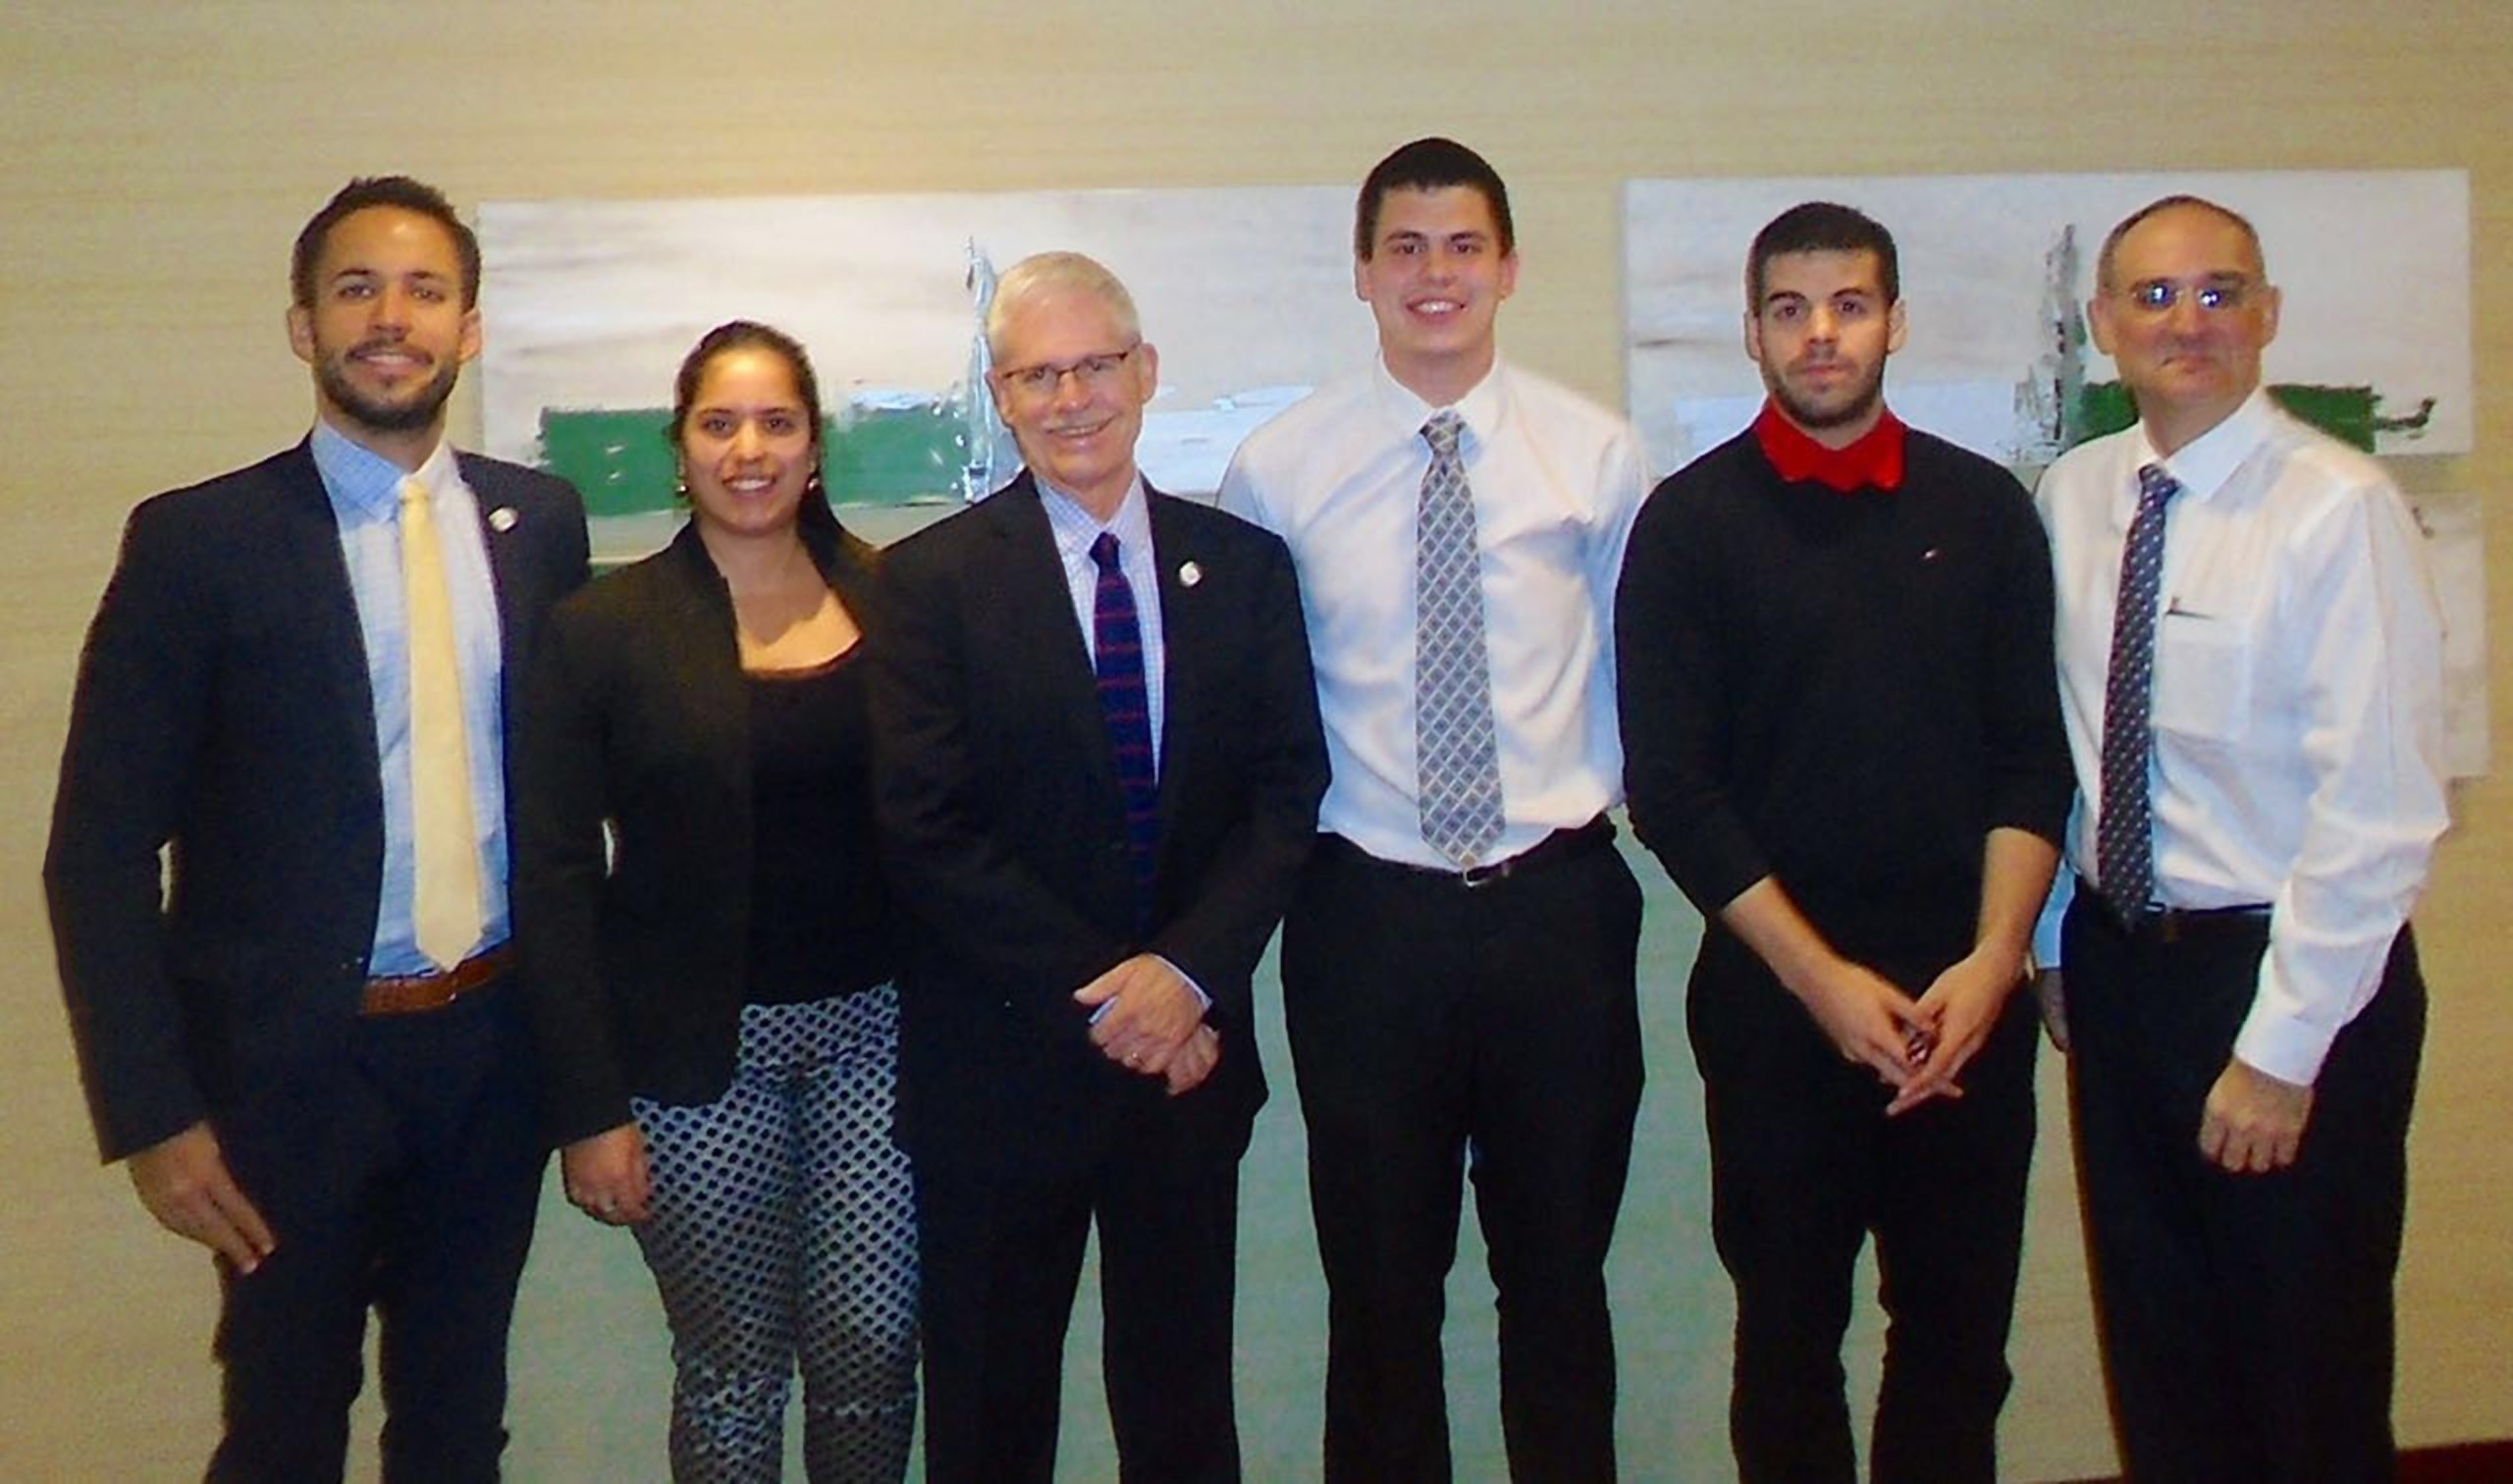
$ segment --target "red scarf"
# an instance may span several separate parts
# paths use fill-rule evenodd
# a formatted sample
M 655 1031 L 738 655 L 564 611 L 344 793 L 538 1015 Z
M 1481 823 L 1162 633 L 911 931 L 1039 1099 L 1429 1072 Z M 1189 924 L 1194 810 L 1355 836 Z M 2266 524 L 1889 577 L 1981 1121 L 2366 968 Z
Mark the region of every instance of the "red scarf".
M 1881 409 L 1878 423 L 1852 443 L 1837 450 L 1816 441 L 1784 416 L 1775 402 L 1767 399 L 1751 428 L 1763 452 L 1783 479 L 1791 482 L 1813 481 L 1845 495 L 1867 487 L 1889 492 L 1898 488 L 1904 473 L 1905 427 L 1889 408 Z

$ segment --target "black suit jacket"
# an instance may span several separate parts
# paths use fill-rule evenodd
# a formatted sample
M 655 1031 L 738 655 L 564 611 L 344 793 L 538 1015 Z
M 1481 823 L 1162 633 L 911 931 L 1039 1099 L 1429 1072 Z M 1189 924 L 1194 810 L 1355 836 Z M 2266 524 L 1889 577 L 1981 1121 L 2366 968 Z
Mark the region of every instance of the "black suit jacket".
M 686 526 L 666 550 L 598 581 L 558 608 L 531 665 L 519 751 L 514 913 L 554 1140 L 565 1143 L 628 1122 L 630 1093 L 677 1104 L 717 1099 L 732 1080 L 750 946 L 750 892 L 754 866 L 752 750 L 731 596 L 693 526 Z M 824 576 L 861 626 L 871 606 L 870 549 L 839 531 L 824 505 L 804 536 Z M 873 862 L 873 840 L 829 841 L 830 853 Z M 616 828 L 615 851 L 606 859 L 604 822 Z
M 1294 570 L 1280 540 L 1218 510 L 1150 493 L 1166 658 L 1154 926 L 1138 937 L 1122 796 L 1086 648 L 1040 495 L 1026 472 L 1004 491 L 898 545 L 887 554 L 874 648 L 877 805 L 893 882 L 914 929 L 902 986 L 901 1139 L 919 1160 L 1039 1171 L 1091 1159 L 1125 1107 L 1163 1107 L 1161 1082 L 1122 1070 L 1090 1043 L 1088 1018 L 1071 993 L 1135 952 L 1160 953 L 1205 988 L 1224 1046 L 1220 1067 L 1198 1090 L 1168 1103 L 1155 1124 L 1178 1156 L 1237 1155 L 1265 1089 L 1252 1034 L 1251 978 L 1311 842 L 1328 771 Z
M 306 443 L 260 463 L 146 502 L 135 509 L 82 654 L 44 872 L 60 971 L 100 1150 L 110 1160 L 146 1147 L 214 1113 L 259 1078 L 345 1048 L 377 922 L 383 854 L 380 767 L 362 635 L 333 511 Z M 497 596 L 509 690 L 543 610 L 585 577 L 588 548 L 580 501 L 564 481 L 497 461 L 462 454 L 460 472 L 477 497 Z

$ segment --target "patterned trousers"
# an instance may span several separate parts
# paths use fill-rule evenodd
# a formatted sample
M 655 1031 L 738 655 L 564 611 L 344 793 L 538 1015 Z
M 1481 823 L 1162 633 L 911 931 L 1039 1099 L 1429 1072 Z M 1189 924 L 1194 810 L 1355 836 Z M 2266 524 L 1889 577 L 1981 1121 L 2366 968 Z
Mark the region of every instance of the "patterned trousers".
M 889 1139 L 896 1072 L 897 995 L 889 985 L 817 1002 L 745 1006 L 733 1085 L 714 1103 L 678 1106 L 632 1101 L 652 1163 L 652 1217 L 634 1230 L 667 1312 L 676 1371 L 668 1438 L 674 1480 L 774 1481 L 780 1475 L 783 1413 L 797 1359 L 804 1382 L 805 1464 L 814 1483 L 903 1478 L 916 1418 L 917 1266 L 911 1167 Z

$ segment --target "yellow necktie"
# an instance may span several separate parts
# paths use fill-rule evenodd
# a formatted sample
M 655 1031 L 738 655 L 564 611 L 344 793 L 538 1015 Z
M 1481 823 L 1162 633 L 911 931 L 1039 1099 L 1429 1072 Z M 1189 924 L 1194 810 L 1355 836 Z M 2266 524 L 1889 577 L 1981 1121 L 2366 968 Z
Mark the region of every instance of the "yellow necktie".
M 424 484 L 405 478 L 400 488 L 401 554 L 410 662 L 409 744 L 414 869 L 412 912 L 416 946 L 439 966 L 449 969 L 461 961 L 476 943 L 482 930 L 481 884 L 454 634 L 445 570 Z

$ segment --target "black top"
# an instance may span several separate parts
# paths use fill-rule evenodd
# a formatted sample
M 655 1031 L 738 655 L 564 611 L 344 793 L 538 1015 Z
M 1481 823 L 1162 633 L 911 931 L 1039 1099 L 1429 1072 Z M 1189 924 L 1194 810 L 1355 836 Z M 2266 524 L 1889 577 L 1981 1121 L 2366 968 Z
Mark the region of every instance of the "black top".
M 891 927 L 873 835 L 870 728 L 861 643 L 827 663 L 795 671 L 747 672 L 752 761 L 752 871 L 747 1002 L 792 1003 L 862 990 L 889 980 L 895 971 Z
M 662 552 L 597 581 L 554 611 L 529 663 L 515 753 L 514 917 L 552 1138 L 562 1143 L 626 1123 L 631 1093 L 677 1105 L 713 1100 L 730 1084 L 749 980 L 755 869 L 752 715 L 729 593 L 692 525 Z M 803 538 L 824 577 L 868 633 L 877 600 L 869 548 L 841 531 L 824 507 L 807 506 Z M 874 847 L 862 837 L 815 842 L 824 859 L 864 863 Z M 829 972 L 846 976 L 873 958 L 845 943 Z M 857 890 L 879 886 L 868 870 L 847 878 Z M 887 904 L 877 895 L 862 909 L 882 920 Z M 812 911 L 834 910 L 825 894 Z
M 1628 790 L 1634 830 L 1708 917 L 1766 875 L 1776 877 L 1818 929 L 1845 952 L 1966 952 L 1976 931 L 1985 834 L 2005 825 L 2059 841 L 2073 791 L 2053 658 L 2053 591 L 2047 540 L 2023 489 L 1993 462 L 1912 430 L 1900 488 L 1839 493 L 1813 482 L 1784 483 L 1748 431 L 1659 484 L 1636 520 L 1619 591 L 1616 627 Z

